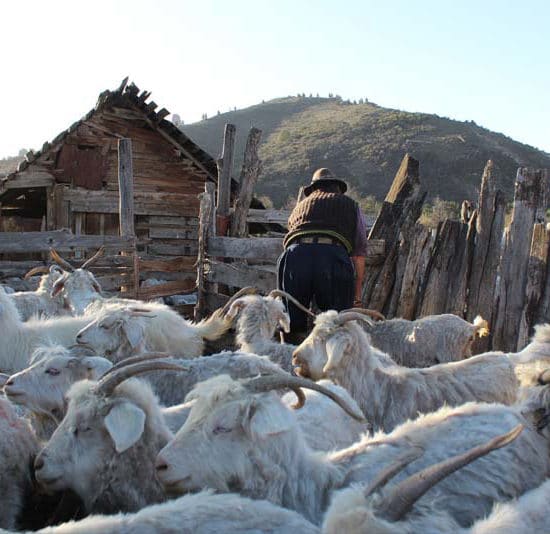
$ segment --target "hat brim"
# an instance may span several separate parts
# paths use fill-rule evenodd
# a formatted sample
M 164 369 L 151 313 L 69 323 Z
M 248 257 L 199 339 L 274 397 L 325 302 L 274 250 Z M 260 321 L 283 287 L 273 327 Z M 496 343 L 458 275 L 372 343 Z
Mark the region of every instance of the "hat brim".
M 306 197 L 310 195 L 313 191 L 317 189 L 324 184 L 331 183 L 338 184 L 340 187 L 343 194 L 347 191 L 347 185 L 344 181 L 337 179 L 320 179 L 304 187 L 303 192 Z

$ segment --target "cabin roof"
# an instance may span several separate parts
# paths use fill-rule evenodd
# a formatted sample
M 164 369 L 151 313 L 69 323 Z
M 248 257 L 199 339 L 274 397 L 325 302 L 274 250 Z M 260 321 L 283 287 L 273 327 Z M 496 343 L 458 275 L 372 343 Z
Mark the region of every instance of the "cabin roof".
M 115 91 L 105 90 L 99 96 L 96 106 L 83 117 L 58 135 L 51 142 L 46 142 L 38 152 L 29 151 L 24 158 L 18 165 L 16 170 L 8 174 L 0 180 L 0 199 L 11 191 L 50 185 L 53 178 L 44 173 L 42 182 L 40 179 L 29 182 L 23 178 L 24 171 L 34 166 L 38 166 L 41 160 L 55 152 L 59 151 L 66 138 L 80 126 L 90 120 L 97 114 L 108 108 L 125 108 L 142 115 L 144 120 L 149 127 L 156 131 L 177 149 L 178 153 L 182 160 L 187 160 L 193 167 L 198 175 L 202 175 L 208 180 L 217 182 L 217 167 L 214 159 L 171 122 L 164 118 L 171 113 L 165 108 L 158 109 L 154 101 L 147 102 L 152 93 L 140 89 L 133 83 L 129 83 L 126 77 Z

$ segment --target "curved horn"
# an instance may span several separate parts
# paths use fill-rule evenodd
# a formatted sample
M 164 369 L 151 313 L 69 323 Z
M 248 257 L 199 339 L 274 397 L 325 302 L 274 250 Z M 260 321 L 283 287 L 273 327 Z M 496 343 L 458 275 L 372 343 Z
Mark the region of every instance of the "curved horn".
M 300 377 L 295 377 L 281 373 L 277 374 L 265 375 L 248 380 L 244 386 L 252 392 L 260 392 L 269 391 L 275 389 L 290 388 L 298 395 L 295 389 L 304 388 L 311 389 L 319 392 L 330 398 L 335 402 L 349 415 L 358 421 L 365 422 L 365 418 L 363 414 L 354 410 L 338 395 L 333 392 L 329 389 L 314 382 Z
M 546 385 L 550 384 L 550 369 L 546 369 L 540 373 L 538 377 L 538 383 L 541 385 Z
M 416 501 L 422 497 L 427 491 L 440 481 L 462 467 L 487 454 L 510 443 L 518 437 L 525 426 L 520 424 L 507 433 L 496 437 L 486 443 L 473 448 L 465 452 L 426 468 L 409 477 L 395 486 L 389 494 L 380 502 L 380 510 L 383 517 L 392 521 L 399 521 L 410 511 Z
M 302 311 L 306 313 L 312 317 L 316 317 L 316 315 L 307 308 L 291 295 L 284 291 L 277 289 L 273 289 L 267 296 L 274 298 L 278 297 L 285 298 L 289 300 L 297 307 Z
M 251 286 L 249 286 L 241 289 L 236 293 L 232 296 L 229 299 L 221 309 L 221 315 L 225 315 L 228 312 L 231 305 L 234 302 L 240 297 L 248 295 L 257 294 L 257 289 Z
M 82 269 L 86 269 L 104 254 L 105 250 L 105 246 L 101 246 L 95 254 L 83 263 L 81 267 Z
M 419 446 L 415 446 L 398 457 L 397 459 L 384 469 L 376 476 L 364 490 L 364 496 L 367 497 L 378 490 L 380 488 L 386 485 L 388 481 L 398 474 L 401 471 L 409 464 L 420 457 L 424 453 L 425 449 Z
M 29 278 L 38 274 L 47 274 L 50 272 L 48 267 L 44 266 L 37 266 L 26 273 L 24 277 L 25 280 L 29 279 Z
M 339 327 L 350 321 L 361 321 L 366 323 L 372 326 L 372 322 L 366 315 L 361 313 L 355 312 L 345 311 L 347 312 L 340 312 L 336 319 L 336 323 Z
M 126 358 L 118 362 L 103 374 L 101 378 L 102 378 L 106 375 L 118 370 L 119 369 L 127 366 L 146 361 L 150 361 L 162 359 L 171 360 L 173 359 L 171 355 L 167 353 L 147 353 L 140 355 Z
M 381 313 L 376 310 L 367 309 L 361 308 L 349 308 L 351 309 L 342 310 L 340 313 L 354 312 L 363 314 L 371 317 L 376 320 L 386 320 L 386 317 Z
M 165 360 L 163 361 L 156 360 L 152 361 L 146 361 L 122 367 L 113 373 L 109 372 L 105 373 L 103 377 L 99 380 L 95 386 L 95 392 L 100 395 L 107 396 L 111 395 L 116 387 L 129 378 L 149 372 L 159 370 L 184 371 L 188 371 L 188 368 Z
M 50 251 L 50 255 L 53 261 L 68 272 L 73 272 L 76 270 L 75 269 L 69 262 L 65 260 L 59 255 L 55 249 L 51 248 Z

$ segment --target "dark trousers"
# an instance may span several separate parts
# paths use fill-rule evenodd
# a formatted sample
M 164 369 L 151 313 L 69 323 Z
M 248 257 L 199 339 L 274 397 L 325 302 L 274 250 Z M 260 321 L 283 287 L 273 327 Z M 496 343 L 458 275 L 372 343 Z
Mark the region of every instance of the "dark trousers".
M 289 246 L 278 259 L 278 287 L 290 294 L 308 308 L 313 298 L 321 311 L 332 309 L 339 311 L 352 307 L 354 294 L 354 282 L 355 276 L 353 264 L 345 249 L 339 245 L 308 243 L 297 243 Z M 292 333 L 307 331 L 307 315 L 289 301 L 288 308 Z

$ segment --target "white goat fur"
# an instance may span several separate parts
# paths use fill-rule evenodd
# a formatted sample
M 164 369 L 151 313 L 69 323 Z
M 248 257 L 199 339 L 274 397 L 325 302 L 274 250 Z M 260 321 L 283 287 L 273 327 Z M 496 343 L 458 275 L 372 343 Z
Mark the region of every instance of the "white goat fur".
M 279 326 L 287 333 L 290 329 L 290 319 L 281 300 L 269 296 L 249 295 L 240 298 L 233 302 L 227 314 L 228 319 L 233 320 L 237 317 L 237 343 L 240 349 L 244 351 L 267 356 L 288 372 L 292 372 L 292 353 L 297 346 L 278 342 L 273 339 L 276 330 Z
M 482 517 L 490 511 L 493 502 L 511 499 L 540 484 L 550 472 L 550 459 L 547 440 L 534 429 L 518 408 L 495 404 L 470 403 L 456 408 L 444 408 L 402 425 L 389 435 L 379 434 L 361 441 L 344 450 L 326 454 L 312 451 L 307 444 L 293 414 L 273 393 L 252 394 L 240 383 L 223 375 L 198 384 L 187 398 L 196 400 L 187 420 L 175 437 L 158 455 L 157 462 L 165 467 L 156 474 L 170 490 L 187 491 L 210 487 L 223 492 L 232 490 L 253 498 L 264 499 L 297 511 L 316 524 L 321 522 L 323 510 L 327 507 L 331 491 L 355 483 L 370 481 L 381 469 L 412 448 L 424 448 L 424 454 L 404 469 L 400 477 L 411 474 L 427 466 L 469 449 L 507 431 L 521 423 L 528 426 L 512 444 L 478 460 L 450 476 L 428 492 L 422 499 L 435 497 L 458 520 L 470 522 Z
M 162 304 L 150 303 L 140 305 L 138 312 L 125 304 L 113 303 L 102 310 L 91 323 L 78 334 L 78 342 L 90 346 L 99 354 L 103 354 L 113 362 L 117 362 L 126 357 L 146 351 L 163 352 L 182 358 L 193 358 L 203 354 L 205 339 L 212 340 L 222 336 L 230 327 L 230 323 L 223 318 L 220 313 L 215 312 L 208 318 L 198 323 L 189 322 L 173 310 Z
M 73 521 L 61 525 L 40 530 L 42 534 L 216 534 L 258 534 L 262 532 L 268 532 L 272 534 L 320 534 L 320 530 L 297 513 L 276 506 L 266 501 L 255 501 L 233 494 L 213 495 L 211 491 L 203 491 L 197 494 L 184 496 L 168 502 L 147 507 L 134 514 L 119 514 L 111 516 L 92 516 L 77 522 Z
M 5 373 L 12 374 L 28 366 L 32 352 L 41 345 L 58 344 L 69 346 L 75 343 L 77 333 L 90 322 L 91 318 L 60 317 L 43 320 L 37 319 L 32 319 L 26 322 L 22 322 L 13 301 L 0 288 L 0 371 Z
M 69 402 L 66 415 L 46 446 L 40 453 L 35 463 L 35 473 L 37 480 L 54 490 L 71 489 L 79 495 L 88 513 L 112 513 L 120 511 L 135 511 L 164 499 L 164 492 L 154 476 L 154 462 L 156 453 L 173 437 L 165 422 L 157 400 L 149 386 L 140 380 L 129 380 L 120 384 L 109 397 L 94 392 L 95 382 L 84 380 L 73 384 L 67 395 Z M 44 462 L 40 468 L 36 467 L 38 462 Z
M 308 337 L 295 351 L 295 363 L 306 363 L 298 372 L 308 375 L 315 380 L 327 378 L 347 389 L 360 406 L 367 418 L 375 427 L 389 431 L 408 419 L 413 418 L 419 413 L 429 413 L 446 404 L 454 406 L 470 401 L 499 402 L 510 404 L 516 400 L 519 383 L 515 375 L 513 362 L 504 354 L 488 354 L 476 356 L 462 361 L 436 365 L 425 369 L 415 369 L 388 364 L 386 355 L 371 345 L 368 336 L 356 322 L 351 321 L 339 326 L 337 322 L 338 312 L 328 311 L 317 316 L 315 327 Z
M 64 302 L 61 296 L 52 297 L 51 293 L 54 283 L 61 275 L 60 270 L 52 270 L 47 274 L 41 276 L 38 288 L 34 291 L 23 291 L 10 294 L 10 298 L 14 301 L 22 321 L 26 321 L 32 317 L 51 317 L 59 315 L 67 315 L 68 313 L 64 308 Z
M 396 363 L 408 367 L 428 367 L 436 364 L 462 360 L 471 356 L 472 344 L 477 337 L 482 337 L 488 333 L 488 323 L 479 316 L 471 323 L 456 315 L 450 314 L 441 314 L 428 316 L 412 321 L 398 318 L 366 324 L 363 327 L 371 337 L 372 345 L 391 356 Z
M 550 479 L 540 486 L 525 493 L 516 500 L 496 504 L 488 517 L 477 521 L 470 527 L 462 528 L 436 501 L 409 514 L 403 520 L 396 522 L 386 521 L 376 515 L 377 496 L 365 498 L 364 487 L 359 485 L 336 492 L 327 511 L 323 525 L 323 534 L 401 534 L 540 534 L 548 530 L 548 505 L 550 501 Z
M 38 442 L 27 421 L 17 416 L 13 407 L 9 401 L 0 396 L 0 456 L 2 464 L 0 468 L 0 528 L 11 529 L 15 527 L 17 516 L 22 508 L 24 494 L 31 486 L 31 477 L 30 464 L 34 456 L 38 451 Z
M 341 407 L 325 395 L 315 390 L 303 389 L 306 397 L 306 402 L 304 407 L 294 412 L 298 423 L 304 435 L 306 442 L 312 450 L 325 451 L 331 451 L 341 449 L 349 446 L 356 442 L 369 432 L 370 425 L 356 420 L 344 412 Z M 322 380 L 317 383 L 332 391 L 345 401 L 356 413 L 362 413 L 355 401 L 345 389 L 332 383 L 328 380 Z M 288 392 L 282 398 L 283 403 L 290 408 L 296 401 L 294 392 Z

